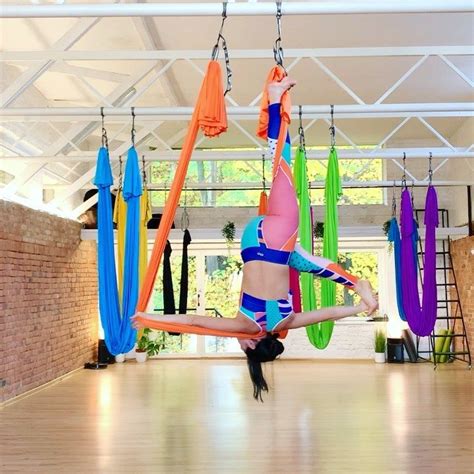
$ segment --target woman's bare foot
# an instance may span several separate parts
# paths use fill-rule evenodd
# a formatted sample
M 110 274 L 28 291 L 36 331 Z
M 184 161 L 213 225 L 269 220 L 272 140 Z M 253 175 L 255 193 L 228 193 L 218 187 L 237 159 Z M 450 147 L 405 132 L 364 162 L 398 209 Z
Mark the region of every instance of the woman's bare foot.
M 371 286 L 370 282 L 366 280 L 359 280 L 355 286 L 355 291 L 359 294 L 363 301 L 367 306 L 367 312 L 370 316 L 378 307 L 378 302 L 376 297 Z
M 283 94 L 292 87 L 296 84 L 296 81 L 286 76 L 279 82 L 273 82 L 268 85 L 268 89 L 269 103 L 271 104 L 275 103 L 279 103 Z

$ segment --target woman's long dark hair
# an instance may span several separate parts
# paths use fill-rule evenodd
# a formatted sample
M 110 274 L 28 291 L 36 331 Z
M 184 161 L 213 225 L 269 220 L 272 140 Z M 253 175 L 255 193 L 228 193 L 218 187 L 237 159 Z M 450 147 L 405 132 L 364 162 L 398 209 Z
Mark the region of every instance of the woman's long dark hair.
M 246 351 L 249 372 L 253 385 L 254 392 L 253 395 L 256 400 L 263 402 L 262 395 L 262 391 L 268 392 L 268 386 L 262 371 L 262 363 L 272 361 L 285 350 L 282 343 L 278 340 L 276 335 L 268 334 L 265 338 L 259 341 L 254 349 L 247 349 Z

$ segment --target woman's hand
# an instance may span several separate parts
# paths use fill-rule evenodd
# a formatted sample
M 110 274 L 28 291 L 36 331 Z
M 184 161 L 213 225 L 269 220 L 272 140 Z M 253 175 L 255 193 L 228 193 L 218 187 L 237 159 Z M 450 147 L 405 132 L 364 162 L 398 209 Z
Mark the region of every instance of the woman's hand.
M 139 317 L 144 317 L 145 313 L 139 312 L 138 311 L 135 315 L 130 318 L 133 327 L 138 330 L 144 328 L 145 326 L 138 320 L 136 319 Z
M 268 92 L 269 100 L 270 104 L 276 103 L 280 103 L 282 95 L 288 90 L 296 84 L 296 80 L 290 79 L 287 75 L 279 82 L 273 82 L 268 85 Z

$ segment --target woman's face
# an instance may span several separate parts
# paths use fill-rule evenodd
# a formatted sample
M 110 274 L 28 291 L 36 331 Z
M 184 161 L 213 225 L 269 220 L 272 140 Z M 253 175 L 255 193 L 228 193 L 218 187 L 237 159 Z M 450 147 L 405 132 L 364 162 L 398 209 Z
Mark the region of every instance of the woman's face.
M 248 349 L 255 349 L 259 341 L 265 337 L 266 336 L 263 336 L 259 338 L 245 339 L 239 339 L 239 343 L 241 347 L 241 348 L 244 352 Z

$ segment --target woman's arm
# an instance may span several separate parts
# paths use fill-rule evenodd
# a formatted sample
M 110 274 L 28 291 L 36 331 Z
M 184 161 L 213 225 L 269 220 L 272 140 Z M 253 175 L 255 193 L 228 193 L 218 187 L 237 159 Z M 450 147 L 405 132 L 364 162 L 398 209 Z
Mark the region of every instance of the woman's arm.
M 334 321 L 340 319 L 367 311 L 368 307 L 365 303 L 361 302 L 358 306 L 340 306 L 324 308 L 308 312 L 296 313 L 294 318 L 289 322 L 288 329 L 294 329 L 308 326 L 312 324 L 330 320 Z

